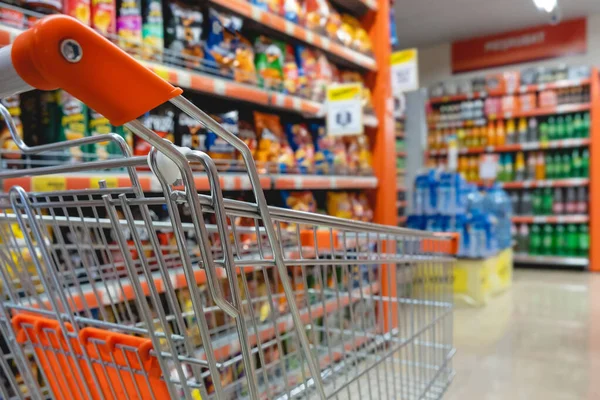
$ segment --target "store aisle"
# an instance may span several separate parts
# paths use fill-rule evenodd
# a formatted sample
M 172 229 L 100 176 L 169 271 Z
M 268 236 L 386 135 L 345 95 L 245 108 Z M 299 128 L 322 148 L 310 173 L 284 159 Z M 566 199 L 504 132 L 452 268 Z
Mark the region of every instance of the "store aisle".
M 556 272 L 529 270 L 516 270 L 512 290 L 492 300 L 485 309 L 457 309 L 455 313 L 455 344 L 458 350 L 453 363 L 457 374 L 445 398 L 450 400 L 461 399 L 546 399 L 600 399 L 600 382 L 598 375 L 600 368 L 600 275 L 575 272 Z

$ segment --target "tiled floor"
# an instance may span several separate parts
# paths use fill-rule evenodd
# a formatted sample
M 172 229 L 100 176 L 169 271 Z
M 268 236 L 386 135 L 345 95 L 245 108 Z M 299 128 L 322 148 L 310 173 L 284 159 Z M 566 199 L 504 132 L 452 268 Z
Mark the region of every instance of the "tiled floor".
M 516 270 L 512 290 L 492 300 L 487 307 L 479 309 L 458 308 L 455 312 L 454 326 L 455 334 L 454 340 L 457 351 L 454 361 L 456 377 L 444 399 L 462 399 L 546 399 L 600 399 L 600 274 L 576 272 L 558 272 L 535 270 Z

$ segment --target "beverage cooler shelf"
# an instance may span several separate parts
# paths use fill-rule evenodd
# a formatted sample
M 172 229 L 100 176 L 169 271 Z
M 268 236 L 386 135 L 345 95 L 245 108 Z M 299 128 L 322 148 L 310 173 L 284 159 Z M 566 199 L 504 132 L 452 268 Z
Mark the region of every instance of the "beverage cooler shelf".
M 518 264 L 523 264 L 538 265 L 548 267 L 556 266 L 559 267 L 588 267 L 589 263 L 589 259 L 582 257 L 571 257 L 549 256 L 533 256 L 525 254 L 520 254 L 516 253 L 518 254 L 514 254 L 514 262 Z

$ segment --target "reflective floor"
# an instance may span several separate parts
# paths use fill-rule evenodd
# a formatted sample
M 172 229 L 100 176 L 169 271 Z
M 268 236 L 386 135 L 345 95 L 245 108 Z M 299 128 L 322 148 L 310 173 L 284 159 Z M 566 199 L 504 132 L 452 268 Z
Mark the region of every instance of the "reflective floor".
M 456 377 L 444 399 L 460 399 L 600 399 L 600 274 L 576 272 L 558 272 L 535 270 L 515 270 L 513 289 L 493 299 L 488 306 L 480 309 L 460 308 L 455 311 L 454 340 L 457 351 L 454 361 Z

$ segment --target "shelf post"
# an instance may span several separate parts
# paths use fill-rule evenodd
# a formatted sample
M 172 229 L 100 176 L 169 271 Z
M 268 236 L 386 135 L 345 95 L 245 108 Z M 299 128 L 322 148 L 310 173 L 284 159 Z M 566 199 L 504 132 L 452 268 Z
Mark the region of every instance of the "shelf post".
M 592 68 L 590 87 L 590 100 L 591 104 L 590 117 L 590 136 L 589 149 L 590 153 L 589 168 L 589 200 L 588 205 L 590 241 L 589 266 L 589 270 L 596 272 L 600 271 L 600 246 L 594 246 L 596 239 L 600 240 L 600 207 L 593 206 L 600 201 L 600 151 L 598 148 L 600 140 L 600 78 L 598 68 Z

